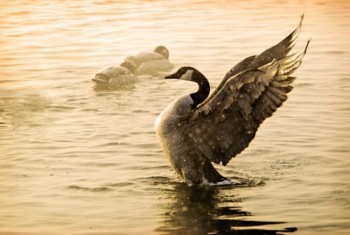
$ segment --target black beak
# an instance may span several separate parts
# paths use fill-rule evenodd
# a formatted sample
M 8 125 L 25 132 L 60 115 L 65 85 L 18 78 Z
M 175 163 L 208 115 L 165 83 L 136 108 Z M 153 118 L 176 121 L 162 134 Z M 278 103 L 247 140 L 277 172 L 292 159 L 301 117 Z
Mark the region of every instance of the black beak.
M 166 79 L 179 79 L 181 77 L 179 73 L 177 71 L 176 73 L 163 77 Z

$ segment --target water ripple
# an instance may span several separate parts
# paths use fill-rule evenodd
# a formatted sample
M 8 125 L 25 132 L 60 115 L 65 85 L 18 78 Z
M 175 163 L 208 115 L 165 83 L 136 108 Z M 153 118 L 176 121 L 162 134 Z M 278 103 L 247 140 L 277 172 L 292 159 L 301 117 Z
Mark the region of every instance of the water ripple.
M 112 189 L 108 187 L 102 186 L 104 187 L 87 187 L 75 185 L 69 185 L 71 186 L 67 186 L 66 189 L 73 190 L 85 191 L 92 192 L 109 192 L 113 190 L 114 189 Z

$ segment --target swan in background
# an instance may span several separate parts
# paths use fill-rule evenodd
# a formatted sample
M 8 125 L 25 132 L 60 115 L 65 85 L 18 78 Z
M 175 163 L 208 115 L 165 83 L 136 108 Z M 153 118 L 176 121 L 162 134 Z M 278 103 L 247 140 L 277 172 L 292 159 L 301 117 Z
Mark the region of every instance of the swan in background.
M 124 62 L 121 63 L 119 67 L 117 66 L 110 67 L 96 74 L 92 80 L 96 83 L 96 88 L 109 89 L 114 90 L 134 84 L 140 80 L 135 76 L 144 75 L 157 75 L 161 73 L 170 71 L 174 67 L 172 63 L 168 60 L 169 56 L 169 52 L 167 48 L 163 46 L 157 46 L 154 50 L 154 52 L 142 52 L 134 56 L 130 56 L 126 58 Z
M 131 67 L 129 69 L 133 70 L 135 75 L 144 75 L 142 74 L 155 75 L 164 72 L 168 72 L 172 70 L 174 66 L 169 60 L 169 50 L 164 46 L 160 45 L 155 48 L 153 52 L 140 52 L 139 54 L 132 56 L 127 57 L 124 61 L 130 63 Z
M 98 88 L 109 89 L 113 90 L 114 89 L 118 89 L 132 85 L 139 81 L 139 79 L 133 74 L 134 70 L 133 71 L 134 66 L 129 62 L 124 62 L 119 66 L 121 67 L 110 67 L 96 74 L 94 79 L 93 77 L 92 82 L 93 80 L 96 84 L 97 89 Z
M 178 79 L 196 82 L 199 87 L 198 91 L 181 97 L 170 104 L 157 118 L 155 122 L 155 128 L 157 136 L 164 153 L 177 173 L 190 185 L 197 184 L 209 184 L 223 182 L 227 180 L 213 167 L 212 162 L 225 165 L 234 157 L 245 149 L 254 138 L 260 124 L 280 107 L 287 98 L 286 94 L 292 90 L 291 84 L 296 78 L 290 76 L 300 65 L 309 45 L 309 39 L 303 51 L 292 54 L 289 53 L 294 46 L 302 26 L 303 14 L 298 27 L 282 41 L 258 55 L 249 57 L 240 62 L 229 71 L 214 92 L 209 97 L 210 89 L 209 83 L 204 75 L 193 67 L 182 67 L 175 73 L 164 78 L 169 79 Z

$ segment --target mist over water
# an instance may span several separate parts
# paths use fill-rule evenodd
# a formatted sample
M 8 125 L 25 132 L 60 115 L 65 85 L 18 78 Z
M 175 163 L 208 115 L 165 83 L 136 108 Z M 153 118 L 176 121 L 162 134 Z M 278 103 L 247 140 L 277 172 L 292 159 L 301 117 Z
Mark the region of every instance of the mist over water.
M 346 1 L 302 1 L 296 2 L 264 1 L 133 1 L 37 1 L 18 0 L 0 2 L 0 49 L 0 234 L 284 234 L 348 234 L 350 230 L 350 117 L 350 41 L 350 4 Z M 303 12 L 305 17 L 296 50 L 302 50 L 308 39 L 312 38 L 309 49 L 300 67 L 295 74 L 297 78 L 287 101 L 274 114 L 263 123 L 251 145 L 226 166 L 216 166 L 224 176 L 230 177 L 234 184 L 207 188 L 189 187 L 175 174 L 164 157 L 154 133 L 153 124 L 156 117 L 172 100 L 197 89 L 196 85 L 188 82 L 163 80 L 163 76 L 141 76 L 139 82 L 132 86 L 116 91 L 94 89 L 92 77 L 105 68 L 119 65 L 125 57 L 144 51 L 152 51 L 156 45 L 164 45 L 170 50 L 170 61 L 177 67 L 187 65 L 195 67 L 209 79 L 213 91 L 228 70 L 244 58 L 261 52 L 280 41 L 296 27 Z

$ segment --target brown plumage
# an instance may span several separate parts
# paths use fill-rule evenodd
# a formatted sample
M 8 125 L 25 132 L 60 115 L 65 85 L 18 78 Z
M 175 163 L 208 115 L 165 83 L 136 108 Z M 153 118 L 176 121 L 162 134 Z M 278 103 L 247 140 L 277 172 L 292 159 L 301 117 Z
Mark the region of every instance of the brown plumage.
M 302 25 L 303 15 L 300 23 L 294 31 L 278 44 L 266 50 L 259 55 L 246 58 L 231 69 L 213 93 L 208 98 L 209 90 L 209 84 L 206 77 L 193 67 L 182 67 L 174 74 L 167 76 L 168 80 L 172 78 L 193 81 L 199 83 L 199 91 L 180 98 L 169 105 L 158 117 L 156 123 L 156 132 L 162 147 L 171 164 L 178 174 L 186 180 L 188 184 L 216 183 L 225 180 L 212 166 L 211 162 L 226 164 L 234 157 L 245 149 L 253 139 L 261 123 L 275 112 L 287 98 L 287 93 L 292 90 L 291 84 L 296 78 L 290 76 L 300 65 L 309 45 L 310 39 L 304 50 L 290 55 L 291 50 L 294 46 Z

